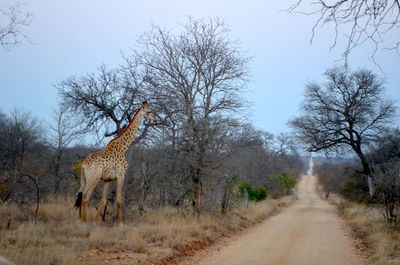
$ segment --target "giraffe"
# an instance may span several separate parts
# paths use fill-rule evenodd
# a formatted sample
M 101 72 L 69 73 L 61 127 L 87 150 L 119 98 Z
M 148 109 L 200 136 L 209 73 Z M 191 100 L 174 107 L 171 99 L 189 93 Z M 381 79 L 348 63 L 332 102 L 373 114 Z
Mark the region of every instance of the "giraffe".
M 116 219 L 121 222 L 122 220 L 122 190 L 124 182 L 125 174 L 128 164 L 125 157 L 125 154 L 132 142 L 135 134 L 143 118 L 147 118 L 155 122 L 156 118 L 150 109 L 149 104 L 145 101 L 142 105 L 136 112 L 133 118 L 123 131 L 116 137 L 109 142 L 103 150 L 90 154 L 83 160 L 82 165 L 80 181 L 80 187 L 75 204 L 75 207 L 79 209 L 79 216 L 83 221 L 87 221 L 87 210 L 90 197 L 99 180 L 103 180 L 104 184 L 102 197 L 96 217 L 98 220 L 106 205 L 108 189 L 111 181 L 117 181 L 116 192 Z

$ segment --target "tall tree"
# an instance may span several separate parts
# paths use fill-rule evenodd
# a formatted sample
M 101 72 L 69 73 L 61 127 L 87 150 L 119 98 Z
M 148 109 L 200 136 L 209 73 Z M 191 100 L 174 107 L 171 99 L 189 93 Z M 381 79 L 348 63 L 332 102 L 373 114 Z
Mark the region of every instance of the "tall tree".
M 77 123 L 77 120 L 70 116 L 69 117 L 65 107 L 60 104 L 57 109 L 55 109 L 51 115 L 53 122 L 47 126 L 50 132 L 49 137 L 49 143 L 52 148 L 54 152 L 54 166 L 55 184 L 54 191 L 56 194 L 59 190 L 59 187 L 62 176 L 61 171 L 63 155 L 71 143 L 73 141 L 82 133 L 81 124 Z
M 325 75 L 327 82 L 323 85 L 315 83 L 310 83 L 306 85 L 305 96 L 301 108 L 302 114 L 289 122 L 293 129 L 297 132 L 297 136 L 308 146 L 308 151 L 313 152 L 317 152 L 323 150 L 332 150 L 337 151 L 341 149 L 351 149 L 358 157 L 362 165 L 364 174 L 368 177 L 368 181 L 371 195 L 373 194 L 373 178 L 371 174 L 371 166 L 365 154 L 368 144 L 376 140 L 379 135 L 392 120 L 395 114 L 396 109 L 393 101 L 384 98 L 384 90 L 383 81 L 381 80 L 369 70 L 360 70 L 349 73 L 343 68 L 333 68 L 326 71 Z
M 229 40 L 227 28 L 220 19 L 200 20 L 188 19 L 181 33 L 176 34 L 156 26 L 149 32 L 143 35 L 140 42 L 143 49 L 128 60 L 139 60 L 144 67 L 146 75 L 144 79 L 148 87 L 154 89 L 157 98 L 168 103 L 171 112 L 175 113 L 175 117 L 179 122 L 183 131 L 184 151 L 186 155 L 186 170 L 192 181 L 192 204 L 195 215 L 200 214 L 200 202 L 202 182 L 202 177 L 208 164 L 207 153 L 212 143 L 213 132 L 220 126 L 229 125 L 229 121 L 226 117 L 235 113 L 244 107 L 240 92 L 244 86 L 248 71 L 249 58 L 244 56 L 237 43 Z

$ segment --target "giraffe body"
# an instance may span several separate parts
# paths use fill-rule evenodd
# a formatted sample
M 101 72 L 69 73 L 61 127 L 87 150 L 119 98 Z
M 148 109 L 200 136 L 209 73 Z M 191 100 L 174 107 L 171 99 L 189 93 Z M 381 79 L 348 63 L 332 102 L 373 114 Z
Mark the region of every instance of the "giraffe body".
M 135 134 L 143 118 L 147 118 L 155 121 L 155 118 L 151 111 L 147 102 L 144 102 L 141 108 L 137 110 L 135 115 L 126 128 L 115 138 L 108 143 L 104 149 L 98 152 L 92 153 L 87 156 L 82 163 L 82 167 L 80 181 L 81 186 L 80 187 L 75 205 L 79 210 L 79 216 L 83 221 L 87 221 L 87 212 L 88 202 L 93 191 L 100 179 L 104 181 L 103 193 L 100 205 L 98 210 L 97 219 L 103 211 L 106 205 L 109 185 L 111 181 L 117 181 L 116 194 L 116 219 L 120 221 L 122 220 L 122 190 L 125 177 L 125 173 L 128 167 L 128 163 L 126 159 L 125 154 L 132 142 Z

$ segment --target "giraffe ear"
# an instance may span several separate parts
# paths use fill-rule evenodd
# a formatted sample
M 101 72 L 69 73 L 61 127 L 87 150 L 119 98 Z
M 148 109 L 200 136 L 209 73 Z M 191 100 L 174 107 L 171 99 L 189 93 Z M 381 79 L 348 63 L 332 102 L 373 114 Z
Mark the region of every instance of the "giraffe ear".
M 148 106 L 149 105 L 147 101 L 143 101 L 142 104 L 144 106 Z

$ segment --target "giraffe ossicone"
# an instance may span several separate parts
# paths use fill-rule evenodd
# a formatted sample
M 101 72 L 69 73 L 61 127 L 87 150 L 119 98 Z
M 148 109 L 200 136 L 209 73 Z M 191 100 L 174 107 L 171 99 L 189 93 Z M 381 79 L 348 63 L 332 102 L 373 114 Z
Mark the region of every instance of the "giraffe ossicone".
M 87 221 L 87 212 L 89 200 L 94 189 L 99 181 L 103 179 L 104 183 L 102 198 L 98 209 L 97 218 L 99 218 L 106 205 L 109 186 L 111 181 L 117 181 L 116 192 L 116 219 L 122 222 L 122 190 L 124 183 L 125 175 L 128 165 L 125 155 L 134 138 L 139 126 L 144 118 L 154 121 L 155 123 L 156 119 L 150 108 L 149 104 L 145 100 L 142 105 L 136 112 L 133 118 L 123 131 L 116 137 L 109 142 L 103 150 L 90 154 L 83 160 L 80 179 L 80 187 L 75 204 L 79 211 L 79 216 L 83 221 Z

